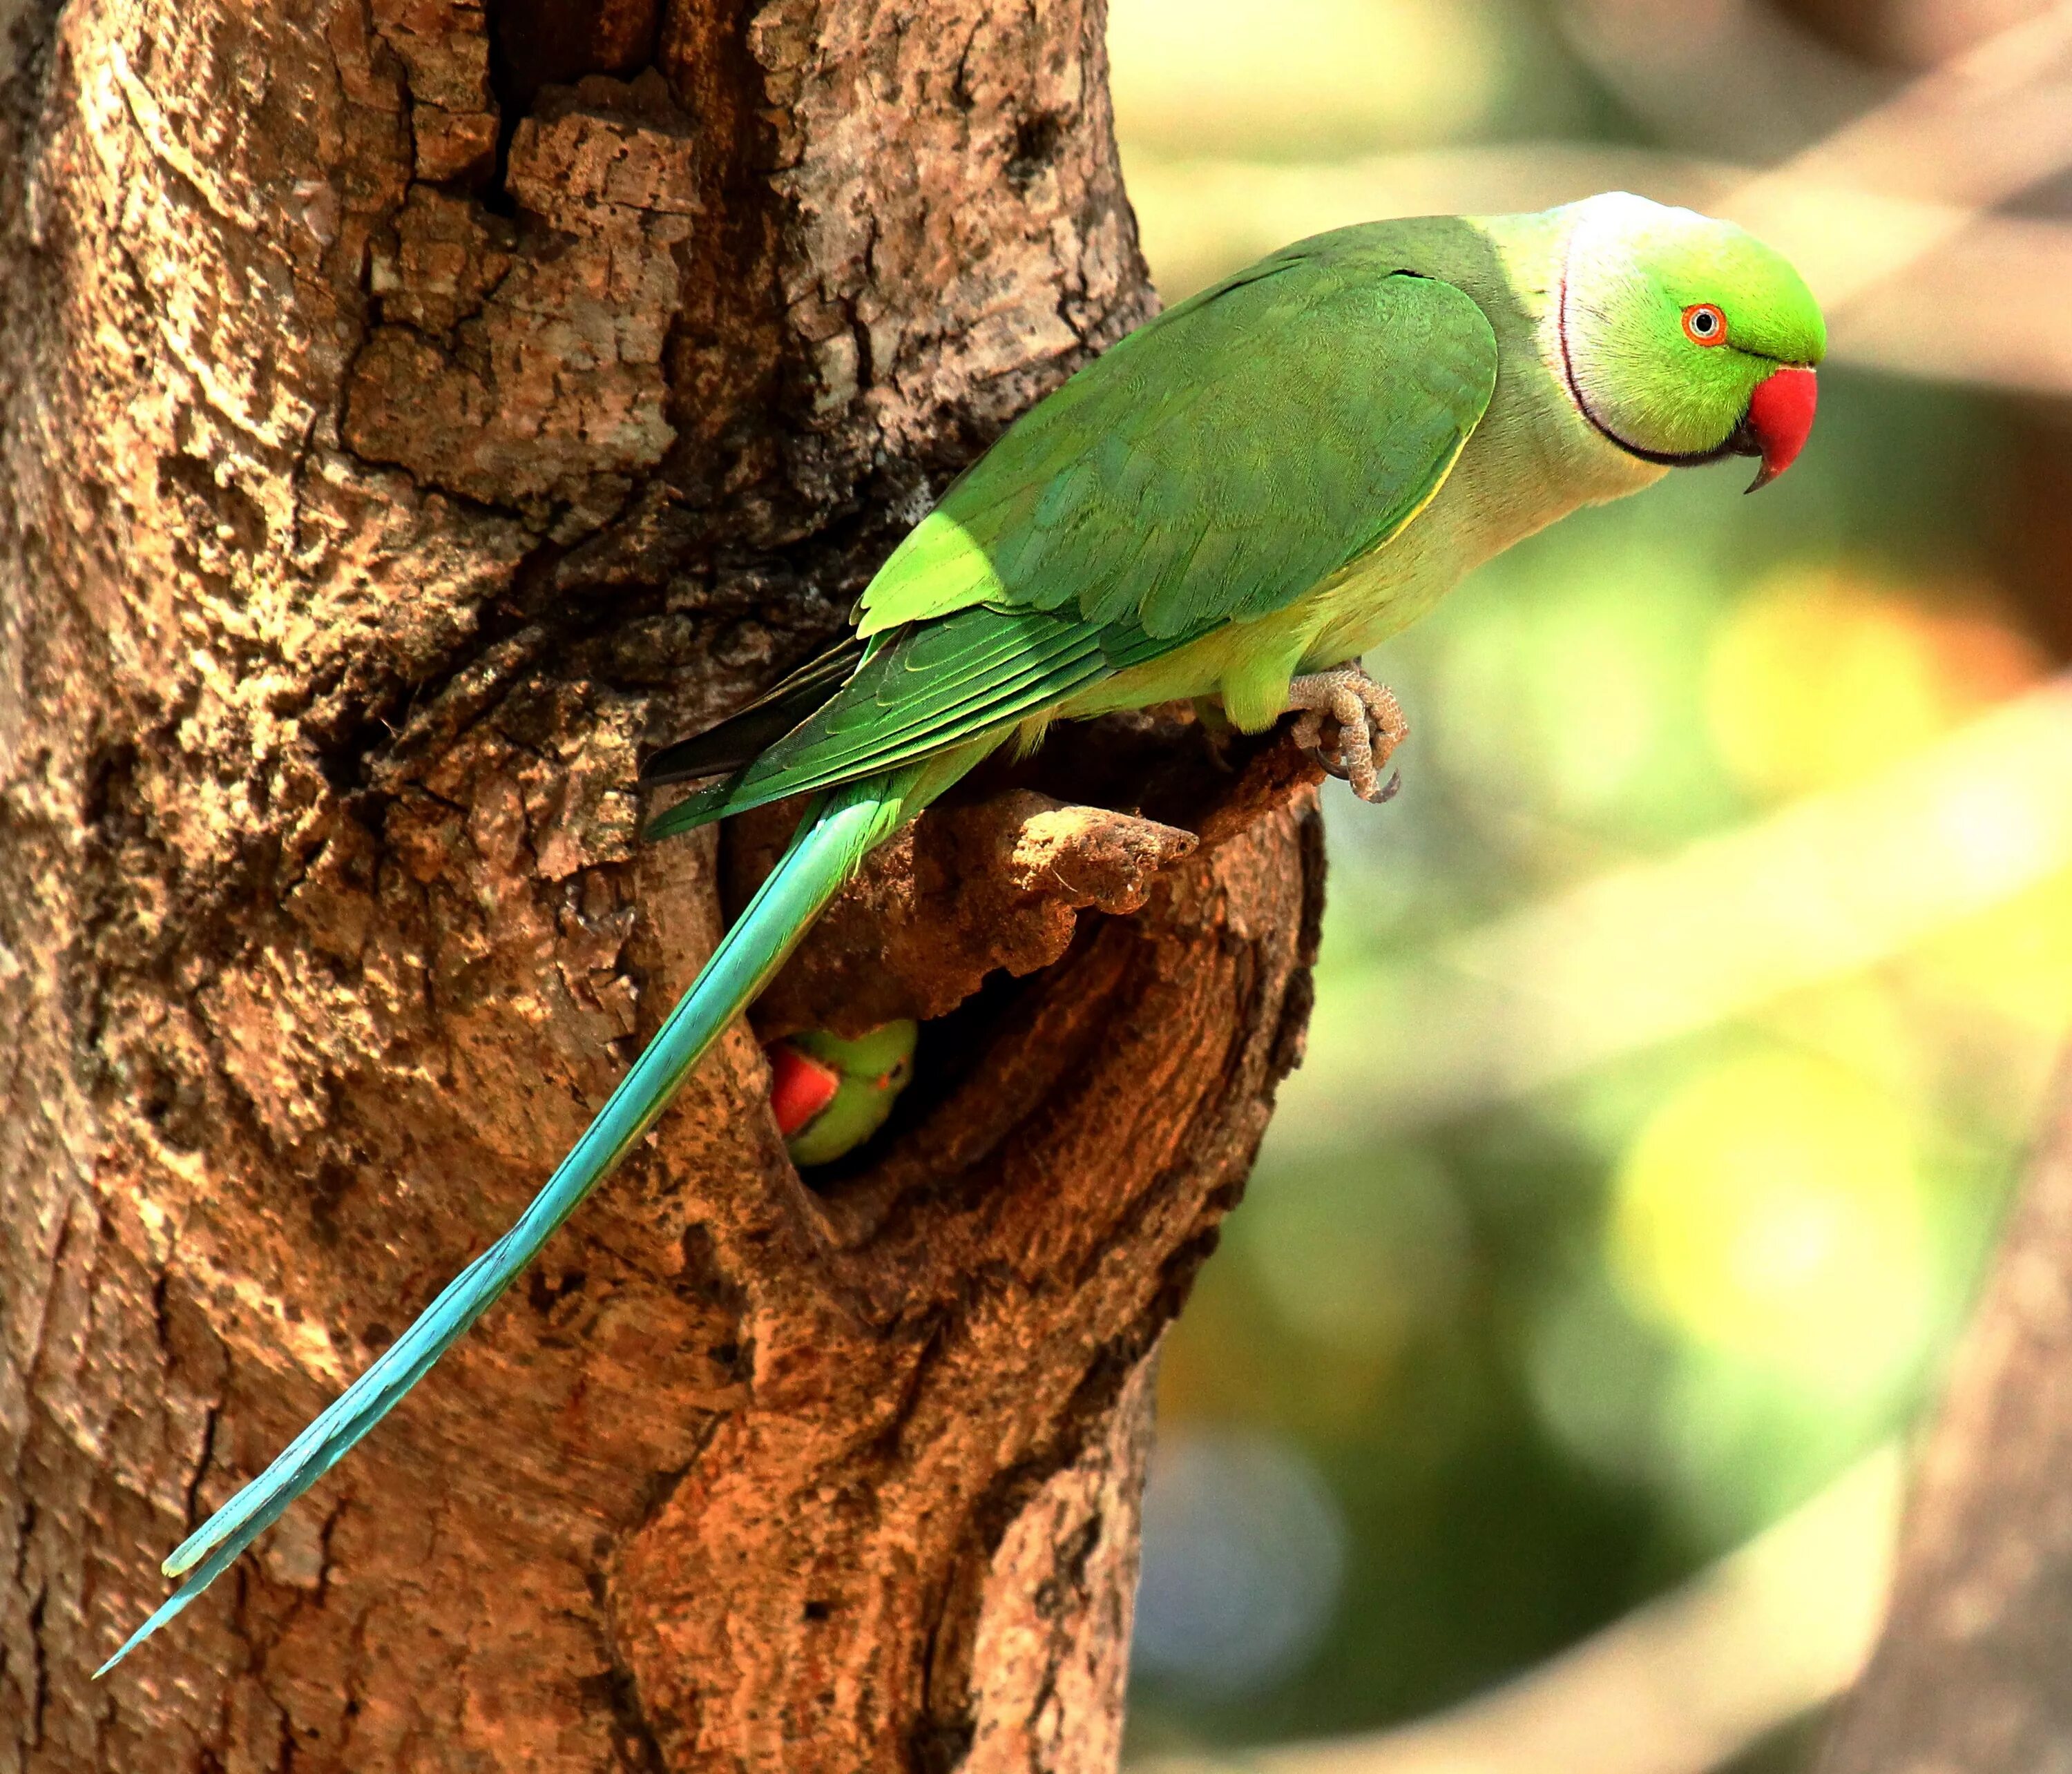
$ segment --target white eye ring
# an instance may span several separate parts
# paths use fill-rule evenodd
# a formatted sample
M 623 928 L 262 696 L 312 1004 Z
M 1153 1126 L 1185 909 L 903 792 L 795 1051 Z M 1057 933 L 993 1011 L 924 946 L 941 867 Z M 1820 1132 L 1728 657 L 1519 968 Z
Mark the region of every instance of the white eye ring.
M 1710 303 L 1698 303 L 1686 308 L 1682 314 L 1682 326 L 1686 337 L 1696 345 L 1707 347 L 1716 346 L 1725 343 L 1727 336 L 1727 325 L 1725 315 L 1718 307 Z

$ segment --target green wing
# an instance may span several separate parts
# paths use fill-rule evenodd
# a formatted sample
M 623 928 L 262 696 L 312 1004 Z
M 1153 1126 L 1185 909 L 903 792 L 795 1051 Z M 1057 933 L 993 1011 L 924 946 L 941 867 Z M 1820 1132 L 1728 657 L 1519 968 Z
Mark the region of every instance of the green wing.
M 913 626 L 874 646 L 841 690 L 743 770 L 680 802 L 649 824 L 647 836 L 660 838 L 775 800 L 861 779 L 1004 731 L 1097 680 L 1170 650 L 1173 642 L 1153 640 L 1127 627 L 1102 628 L 1050 612 L 976 607 Z
M 898 548 L 863 595 L 861 631 L 867 635 L 978 604 L 1070 612 L 1096 626 L 1130 624 L 1153 639 L 1176 639 L 1281 609 L 1400 529 L 1434 493 L 1489 404 L 1498 357 L 1493 328 L 1473 298 L 1452 285 L 1392 269 L 1386 224 L 1301 242 L 1183 304 L 1123 341 L 1013 426 Z
M 1495 336 L 1476 302 L 1457 287 L 1395 269 L 1380 228 L 1359 228 L 1300 244 L 1180 306 L 1112 348 L 1013 425 L 891 556 L 865 593 L 859 633 L 873 638 L 853 671 L 827 701 L 734 776 L 677 804 L 649 827 L 656 837 L 786 796 L 832 786 L 1002 733 L 1104 677 L 1157 657 L 1219 626 L 1281 610 L 1400 530 L 1436 492 L 1489 403 L 1497 372 Z

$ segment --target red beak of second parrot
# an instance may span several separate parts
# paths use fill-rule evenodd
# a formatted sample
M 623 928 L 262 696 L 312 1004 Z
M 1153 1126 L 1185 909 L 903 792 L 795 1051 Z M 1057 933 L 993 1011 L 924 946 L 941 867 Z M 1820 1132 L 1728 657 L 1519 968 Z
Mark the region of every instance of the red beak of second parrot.
M 1738 447 L 1745 454 L 1760 456 L 1761 467 L 1747 491 L 1752 492 L 1770 483 L 1789 467 L 1801 451 L 1812 429 L 1817 404 L 1817 376 L 1811 368 L 1787 365 L 1774 372 L 1755 388 L 1742 428 L 1743 439 Z
M 767 1053 L 772 1072 L 771 1105 L 781 1134 L 787 1139 L 801 1130 L 832 1102 L 841 1084 L 839 1073 L 788 1043 L 779 1041 Z

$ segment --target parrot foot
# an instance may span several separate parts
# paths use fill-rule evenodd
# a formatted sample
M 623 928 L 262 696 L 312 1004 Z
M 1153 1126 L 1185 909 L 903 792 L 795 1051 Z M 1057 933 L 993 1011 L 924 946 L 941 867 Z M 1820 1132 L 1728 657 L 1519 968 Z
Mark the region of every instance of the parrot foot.
M 1392 773 L 1384 784 L 1380 774 L 1395 749 L 1408 735 L 1408 726 L 1396 696 L 1355 664 L 1293 678 L 1289 685 L 1289 709 L 1301 712 L 1293 732 L 1298 745 L 1312 754 L 1329 773 L 1348 782 L 1360 799 L 1376 805 L 1391 799 L 1400 787 L 1400 773 Z M 1336 729 L 1328 745 L 1323 737 L 1323 722 L 1328 715 Z

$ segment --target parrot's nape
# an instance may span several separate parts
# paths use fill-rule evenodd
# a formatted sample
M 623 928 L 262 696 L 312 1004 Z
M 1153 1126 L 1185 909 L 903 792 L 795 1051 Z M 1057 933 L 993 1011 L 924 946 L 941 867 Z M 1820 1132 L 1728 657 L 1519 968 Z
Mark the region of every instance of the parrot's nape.
M 404 1396 L 648 1130 L 708 1047 L 761 989 L 867 853 L 1001 745 L 1035 744 L 1049 722 L 1182 699 L 1212 699 L 1247 733 L 1299 712 L 1298 736 L 1370 800 L 1391 792 L 1381 774 L 1404 728 L 1392 698 L 1355 663 L 1487 557 L 1581 506 L 1633 493 L 1671 469 L 1746 454 L 1766 485 L 1796 458 L 1811 427 L 1825 329 L 1806 285 L 1785 261 L 1733 226 L 1614 193 L 1536 215 L 1376 222 L 1297 242 L 1177 306 L 1092 362 L 1013 425 L 897 548 L 864 593 L 853 632 L 732 717 L 648 760 L 644 780 L 705 782 L 649 827 L 659 838 L 795 795 L 814 795 L 788 850 L 572 1151 L 509 1231 L 459 1272 L 401 1338 L 164 1563 L 179 1587 L 103 1666 L 102 1673 L 179 1612 Z M 775 1055 L 780 1116 L 800 1162 L 857 1144 L 884 1119 L 911 1053 L 911 1025 L 890 1064 L 796 1041 Z

